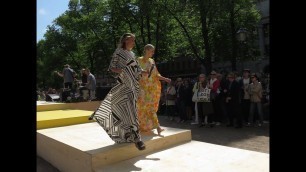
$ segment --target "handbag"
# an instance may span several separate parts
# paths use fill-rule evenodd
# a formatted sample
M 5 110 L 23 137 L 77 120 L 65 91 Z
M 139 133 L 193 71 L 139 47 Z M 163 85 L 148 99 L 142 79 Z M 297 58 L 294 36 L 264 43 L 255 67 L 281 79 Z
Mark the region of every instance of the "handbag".
M 210 89 L 206 87 L 205 89 L 204 87 L 204 90 L 200 92 L 198 92 L 197 97 L 198 98 L 198 102 L 210 102 L 211 100 L 210 99 L 210 95 L 211 89 Z
M 168 90 L 167 88 L 166 99 L 167 100 L 176 100 L 177 97 L 175 93 L 174 95 L 169 94 L 170 90 L 174 88 L 172 85 Z
M 166 100 L 176 100 L 176 95 L 167 94 L 166 96 Z
M 193 95 L 192 100 L 194 102 L 198 102 L 198 98 L 197 93 L 198 95 L 198 89 L 196 89 Z

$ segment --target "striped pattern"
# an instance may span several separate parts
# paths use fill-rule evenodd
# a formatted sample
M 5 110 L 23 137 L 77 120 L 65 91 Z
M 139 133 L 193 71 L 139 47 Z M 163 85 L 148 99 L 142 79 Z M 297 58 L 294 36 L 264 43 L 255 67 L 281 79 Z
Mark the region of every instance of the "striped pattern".
M 102 102 L 99 108 L 95 112 L 92 116 L 93 119 L 99 123 L 99 124 L 108 134 L 116 143 L 131 142 L 136 142 L 140 140 L 139 129 L 139 125 L 137 113 L 136 102 L 139 92 L 139 83 L 138 81 L 141 73 L 141 69 L 136 61 L 133 53 L 129 51 L 120 48 L 116 50 L 113 57 L 111 62 L 110 67 L 117 67 L 123 69 L 123 72 L 119 75 L 117 75 L 117 83 L 110 91 Z

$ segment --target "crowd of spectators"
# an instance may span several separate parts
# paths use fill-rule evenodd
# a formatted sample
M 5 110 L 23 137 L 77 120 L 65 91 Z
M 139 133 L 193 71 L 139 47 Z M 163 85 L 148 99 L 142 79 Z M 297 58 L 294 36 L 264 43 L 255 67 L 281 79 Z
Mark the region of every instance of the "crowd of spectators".
M 206 126 L 209 127 L 215 127 L 223 124 L 229 127 L 241 128 L 244 126 L 254 126 L 261 127 L 263 123 L 269 121 L 269 111 L 270 73 L 260 73 L 252 72 L 248 69 L 244 69 L 241 73 L 235 72 L 220 72 L 212 71 L 207 77 L 204 73 L 192 78 L 188 77 L 182 78 L 171 78 L 173 82 L 169 84 L 162 82 L 162 92 L 158 114 L 161 115 L 166 115 L 169 120 L 180 123 L 187 123 L 196 124 L 200 127 Z M 207 103 L 193 102 L 192 97 L 195 90 L 196 86 L 201 80 L 205 83 L 205 87 L 211 88 L 210 92 L 213 98 Z

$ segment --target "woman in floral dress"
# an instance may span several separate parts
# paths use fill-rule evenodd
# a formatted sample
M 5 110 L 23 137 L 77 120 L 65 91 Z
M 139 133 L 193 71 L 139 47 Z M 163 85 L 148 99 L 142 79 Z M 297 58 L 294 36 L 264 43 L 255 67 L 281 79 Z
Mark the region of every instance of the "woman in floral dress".
M 137 102 L 138 113 L 138 117 L 140 125 L 140 131 L 147 132 L 157 128 L 158 136 L 164 130 L 160 127 L 156 112 L 158 111 L 159 104 L 161 92 L 161 85 L 160 80 L 170 83 L 171 79 L 161 76 L 156 66 L 155 62 L 152 58 L 155 50 L 154 46 L 148 43 L 144 48 L 144 55 L 138 58 L 138 61 L 141 68 L 148 71 L 149 74 L 145 74 L 140 78 L 139 82 L 140 86 L 140 90 Z

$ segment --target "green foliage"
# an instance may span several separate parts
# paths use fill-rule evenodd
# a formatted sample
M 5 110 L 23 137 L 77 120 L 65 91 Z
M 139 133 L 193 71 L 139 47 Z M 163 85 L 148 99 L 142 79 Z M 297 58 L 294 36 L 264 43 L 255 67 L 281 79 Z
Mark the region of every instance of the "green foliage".
M 71 0 L 68 5 L 68 9 L 61 15 L 53 21 L 52 25 L 49 26 L 43 40 L 40 40 L 37 44 L 37 82 L 39 87 L 46 87 L 53 86 L 57 88 L 62 87 L 62 79 L 52 72 L 56 70 L 61 71 L 64 64 L 69 63 L 75 71 L 79 72 L 81 68 L 88 67 L 96 75 L 101 75 L 106 73 L 111 57 L 117 45 L 119 39 L 122 34 L 126 32 L 131 32 L 136 34 L 136 47 L 133 49 L 137 57 L 142 55 L 144 45 L 150 43 L 156 46 L 155 57 L 155 61 L 160 62 L 172 60 L 179 56 L 195 57 L 202 60 L 209 56 L 213 56 L 216 61 L 229 60 L 233 53 L 233 41 L 232 37 L 233 29 L 237 30 L 241 27 L 247 28 L 250 32 L 246 48 L 251 52 L 258 53 L 258 45 L 251 44 L 257 39 L 257 35 L 254 35 L 260 16 L 252 0 L 171 0 L 115 0 L 111 1 L 105 0 Z M 232 21 L 230 14 L 232 8 L 235 13 Z M 212 62 L 208 61 L 205 65 L 209 65 Z M 231 24 L 236 27 L 231 29 Z M 205 40 L 205 33 L 208 40 Z

